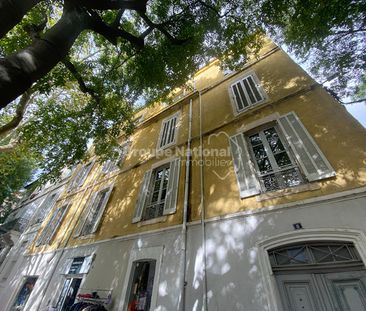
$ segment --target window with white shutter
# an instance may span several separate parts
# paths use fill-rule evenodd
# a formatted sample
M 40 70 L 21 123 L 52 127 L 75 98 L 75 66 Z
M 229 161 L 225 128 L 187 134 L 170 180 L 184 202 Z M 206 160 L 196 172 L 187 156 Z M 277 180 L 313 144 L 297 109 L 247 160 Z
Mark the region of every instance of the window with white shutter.
M 118 148 L 116 148 L 115 152 L 117 153 L 116 157 L 114 159 L 110 159 L 104 162 L 102 168 L 102 172 L 105 174 L 118 170 L 121 167 L 124 160 L 127 155 L 129 149 L 130 143 L 131 142 L 127 142 Z
M 72 180 L 68 188 L 68 191 L 71 191 L 76 189 L 82 186 L 84 183 L 94 163 L 94 161 L 92 161 L 88 163 L 81 167 L 75 176 Z
M 163 120 L 160 133 L 158 144 L 158 149 L 164 148 L 172 145 L 176 143 L 177 130 L 178 126 L 178 119 L 179 115 L 178 113 L 174 115 L 164 120 Z
M 267 99 L 267 95 L 260 84 L 258 79 L 254 72 L 252 72 L 244 76 L 230 86 L 229 91 L 234 104 L 235 104 L 235 109 L 236 113 L 242 112 L 251 106 L 262 103 Z
M 137 222 L 141 220 L 147 220 L 174 213 L 176 212 L 176 205 L 179 182 L 180 166 L 180 159 L 178 158 L 171 161 L 146 172 L 141 187 L 136 206 L 134 218 L 132 222 Z
M 62 190 L 60 190 L 49 194 L 37 210 L 31 221 L 30 225 L 32 226 L 33 225 L 42 223 L 45 218 L 49 213 L 55 204 Z
M 243 198 L 263 192 L 273 191 L 300 185 L 304 183 L 322 179 L 334 176 L 335 172 L 311 136 L 305 128 L 295 113 L 292 112 L 280 117 L 278 120 L 255 129 L 248 132 L 235 135 L 230 138 L 230 142 L 234 165 L 240 191 L 240 196 Z
M 36 243 L 37 246 L 49 244 L 55 234 L 63 219 L 69 206 L 69 203 L 67 203 L 62 205 L 58 208 L 54 212 L 51 218 L 43 230 Z
M 112 191 L 113 187 L 114 186 L 110 185 L 95 193 L 91 196 L 87 203 L 83 213 L 79 221 L 74 235 L 75 237 L 79 236 L 83 236 L 94 233 L 97 231 L 100 222 Z

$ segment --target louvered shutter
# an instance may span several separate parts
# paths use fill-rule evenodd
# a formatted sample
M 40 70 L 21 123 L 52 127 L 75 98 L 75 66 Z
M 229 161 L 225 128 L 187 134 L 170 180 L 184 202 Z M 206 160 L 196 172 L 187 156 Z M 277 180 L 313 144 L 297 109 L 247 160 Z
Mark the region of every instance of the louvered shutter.
M 292 112 L 278 118 L 281 127 L 284 132 L 289 143 L 292 148 L 299 163 L 308 180 L 313 181 L 335 176 L 335 172 L 313 139 L 294 112 Z
M 105 174 L 109 173 L 111 170 L 112 161 L 110 160 L 106 160 L 103 164 L 102 168 L 102 172 Z
M 135 210 L 134 216 L 132 220 L 133 223 L 139 222 L 141 220 L 142 214 L 145 204 L 147 198 L 149 193 L 149 185 L 151 177 L 152 170 L 149 170 L 145 172 L 138 197 L 136 205 Z
M 180 167 L 180 158 L 178 158 L 170 162 L 170 170 L 168 180 L 167 188 L 167 192 L 165 200 L 163 215 L 171 214 L 176 212 L 177 194 L 179 185 Z
M 91 232 L 91 233 L 95 233 L 97 230 L 103 214 L 106 206 L 109 200 L 109 198 L 113 189 L 113 186 L 109 186 L 107 191 L 104 197 L 103 202 L 101 202 L 101 206 L 99 208 L 98 214 L 97 216 Z
M 94 258 L 94 254 L 90 255 L 85 257 L 79 272 L 81 274 L 85 274 L 89 272 L 90 268 Z
M 66 260 L 65 258 L 64 264 L 62 266 L 62 273 L 64 274 L 68 274 L 70 270 L 71 266 L 73 262 L 73 258 L 67 258 Z
M 81 233 L 88 215 L 90 211 L 90 209 L 92 205 L 95 200 L 97 193 L 93 193 L 86 205 L 84 209 L 77 225 L 77 227 L 74 233 L 74 237 L 76 237 L 80 236 Z
M 61 207 L 61 208 L 57 210 L 57 215 L 55 219 L 53 221 L 48 231 L 48 236 L 47 236 L 45 241 L 44 244 L 48 244 L 52 239 L 61 223 L 65 215 L 68 208 L 69 204 L 66 204 Z
M 55 211 L 51 218 L 44 228 L 41 234 L 37 240 L 36 244 L 37 248 L 38 246 L 46 244 L 46 240 L 52 225 L 57 217 L 57 211 Z
M 260 186 L 256 176 L 254 168 L 249 155 L 244 137 L 242 133 L 230 137 L 231 154 L 232 153 L 234 168 L 236 175 L 241 198 L 252 196 L 260 193 Z

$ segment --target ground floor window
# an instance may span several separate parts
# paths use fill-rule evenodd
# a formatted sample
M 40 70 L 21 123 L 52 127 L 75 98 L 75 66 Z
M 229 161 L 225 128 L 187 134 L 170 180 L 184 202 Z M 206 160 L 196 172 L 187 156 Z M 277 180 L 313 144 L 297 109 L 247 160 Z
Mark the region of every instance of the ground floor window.
M 69 311 L 72 306 L 75 302 L 76 296 L 80 287 L 80 286 L 82 279 L 80 278 L 66 278 L 59 298 L 57 303 L 56 308 L 59 311 Z
M 32 292 L 36 282 L 37 281 L 37 277 L 27 277 L 20 291 L 17 296 L 13 306 L 11 310 L 13 311 L 17 311 L 24 310 L 24 308 Z
M 291 245 L 269 250 L 269 256 L 273 272 L 274 272 L 284 311 L 366 311 L 366 269 L 354 245 L 348 242 L 335 242 L 313 242 Z
M 130 287 L 127 298 L 128 300 L 128 311 L 146 311 L 150 310 L 154 279 L 156 264 L 156 260 L 143 260 L 139 261 L 134 261 L 131 272 Z

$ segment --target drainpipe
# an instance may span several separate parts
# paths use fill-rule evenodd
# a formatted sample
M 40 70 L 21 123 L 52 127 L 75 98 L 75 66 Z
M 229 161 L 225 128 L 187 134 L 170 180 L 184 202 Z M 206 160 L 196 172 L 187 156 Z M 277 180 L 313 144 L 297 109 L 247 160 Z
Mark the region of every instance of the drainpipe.
M 184 194 L 183 220 L 182 225 L 182 296 L 180 304 L 180 310 L 183 311 L 185 310 L 186 284 L 186 268 L 187 246 L 187 222 L 188 214 L 189 198 L 190 174 L 191 152 L 191 148 L 192 126 L 192 99 L 190 99 L 189 106 L 188 132 L 187 148 L 186 155 L 185 187 Z
M 205 311 L 207 310 L 207 283 L 206 266 L 207 268 L 206 261 L 206 243 L 205 220 L 205 213 L 204 190 L 204 170 L 203 145 L 202 112 L 202 104 L 201 91 L 199 91 L 199 139 L 200 149 L 199 147 L 200 153 L 200 193 L 201 201 L 200 199 L 201 215 L 201 227 L 202 241 L 203 263 L 203 281 L 202 279 L 203 284 L 202 303 L 202 309 Z

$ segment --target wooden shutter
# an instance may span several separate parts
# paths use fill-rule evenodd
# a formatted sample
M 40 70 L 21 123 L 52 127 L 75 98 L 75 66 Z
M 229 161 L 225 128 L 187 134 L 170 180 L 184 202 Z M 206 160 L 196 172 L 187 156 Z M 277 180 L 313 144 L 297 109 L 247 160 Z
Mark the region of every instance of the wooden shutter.
M 46 240 L 52 225 L 57 217 L 58 211 L 55 211 L 52 216 L 48 223 L 46 225 L 43 229 L 42 233 L 41 234 L 37 240 L 36 244 L 37 248 L 38 246 L 46 244 Z
M 171 214 L 176 212 L 177 195 L 179 186 L 180 166 L 180 158 L 177 158 L 170 162 L 170 170 L 168 180 L 167 188 L 167 192 L 165 200 L 163 215 Z
M 251 161 L 250 157 L 243 134 L 241 133 L 229 138 L 230 143 L 232 156 L 233 158 L 234 168 L 236 175 L 241 198 L 252 196 L 260 193 L 260 186 L 255 173 L 255 170 Z
M 91 232 L 89 233 L 95 233 L 97 230 L 102 217 L 106 206 L 109 200 L 109 198 L 113 189 L 113 185 L 110 185 L 104 197 L 103 202 L 101 202 L 101 207 L 100 205 L 99 211 L 97 211 L 98 214 L 95 221 Z M 101 190 L 102 191 L 106 189 Z
M 89 272 L 91 265 L 94 259 L 94 254 L 90 255 L 85 257 L 80 269 L 79 273 L 81 274 L 85 274 Z
M 66 258 L 62 267 L 62 273 L 64 274 L 68 274 L 70 269 L 73 262 L 73 258 L 67 258 L 67 260 Z
M 74 237 L 76 237 L 80 236 L 81 233 L 83 228 L 86 221 L 86 219 L 90 211 L 90 209 L 92 205 L 95 200 L 97 193 L 93 193 L 89 199 L 81 215 L 81 216 L 77 225 L 77 227 L 74 233 Z
M 82 178 L 79 182 L 77 186 L 77 187 L 81 187 L 84 183 L 92 167 L 93 167 L 94 161 L 93 161 L 89 163 L 84 166 L 84 170 Z
M 67 211 L 70 204 L 63 204 L 62 207 L 57 210 L 56 217 L 53 221 L 53 223 L 50 222 L 50 226 L 51 225 L 48 232 L 48 236 L 47 236 L 44 244 L 48 244 L 52 239 L 61 223 Z
M 288 141 L 293 150 L 300 165 L 308 180 L 313 181 L 335 176 L 335 172 L 313 139 L 294 112 L 291 112 L 279 118 L 279 122 L 282 129 L 285 134 Z
M 152 171 L 153 170 L 149 170 L 145 172 L 138 196 L 137 203 L 136 202 L 135 212 L 133 217 L 132 222 L 133 223 L 139 222 L 141 220 L 142 214 L 149 191 L 149 187 Z
M 239 112 L 253 105 L 258 104 L 266 99 L 266 95 L 258 79 L 254 73 L 247 75 L 242 78 L 238 81 L 232 84 L 229 89 L 230 96 L 233 102 L 235 103 L 236 109 Z
M 102 172 L 105 174 L 109 173 L 111 170 L 112 161 L 110 160 L 106 160 L 103 164 L 102 168 Z

